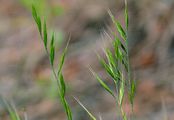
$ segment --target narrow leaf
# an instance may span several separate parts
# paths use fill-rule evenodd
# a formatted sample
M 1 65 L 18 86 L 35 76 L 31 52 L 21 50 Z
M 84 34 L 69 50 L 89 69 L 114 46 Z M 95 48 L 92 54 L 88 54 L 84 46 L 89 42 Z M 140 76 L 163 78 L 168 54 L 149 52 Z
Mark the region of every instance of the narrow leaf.
M 115 60 L 113 56 L 111 51 L 108 49 L 106 49 L 106 54 L 108 61 L 109 65 L 110 63 L 110 68 L 113 68 L 111 69 L 116 68 L 117 64 L 116 65 Z
M 50 46 L 50 62 L 53 67 L 55 54 L 54 39 L 54 34 L 53 32 L 51 41 Z
M 8 103 L 5 99 L 1 98 L 3 104 L 5 108 L 8 112 L 10 116 L 10 119 L 13 120 L 21 120 L 15 108 L 15 107 Z
M 85 110 L 92 120 L 97 120 L 94 116 L 94 114 L 93 116 L 91 112 L 89 112 L 89 111 L 80 101 L 79 99 L 78 101 L 78 99 L 74 97 L 74 98 L 84 110 Z
M 42 36 L 42 31 L 41 33 L 42 29 L 42 26 L 40 17 L 37 15 L 37 13 L 36 9 L 34 5 L 32 5 L 32 15 L 36 23 L 41 36 Z
M 68 44 L 67 45 L 62 54 L 60 59 L 58 71 L 58 76 L 62 70 L 63 65 L 65 60 L 65 56 L 67 52 Z
M 126 117 L 126 113 L 124 113 L 122 117 L 123 117 L 123 120 L 128 120 L 127 115 Z
M 50 48 L 50 60 L 52 67 L 54 63 L 55 50 L 53 46 Z
M 122 76 L 121 85 L 119 91 L 119 103 L 122 107 L 122 104 L 124 96 L 124 91 L 125 87 L 124 89 L 125 85 L 125 82 L 123 78 L 123 74 Z
M 67 102 L 66 104 L 67 108 L 66 111 L 68 118 L 68 120 L 72 120 L 72 113 L 69 105 L 68 104 Z
M 124 111 L 121 105 L 120 107 L 123 120 L 128 120 L 128 119 L 125 112 Z
M 129 23 L 129 19 L 128 12 L 127 0 L 125 0 L 125 19 L 126 29 L 128 30 Z
M 64 79 L 62 73 L 59 75 L 60 84 L 61 86 L 61 90 L 63 97 L 65 97 L 66 87 Z
M 90 68 L 90 70 L 94 76 L 103 88 L 108 92 L 115 98 L 115 96 L 111 89 L 106 85 L 96 73 Z
M 38 23 L 37 23 L 40 34 L 42 37 L 42 26 L 41 19 L 38 15 Z
M 44 36 L 44 40 L 43 38 L 44 42 L 44 45 L 47 50 L 47 38 L 48 40 L 47 35 L 47 27 L 45 19 L 44 21 L 44 31 L 43 32 Z
M 121 25 L 119 21 L 115 21 L 116 26 L 118 31 L 122 38 L 126 41 L 126 33 Z
M 135 80 L 132 80 L 131 83 L 129 95 L 130 102 L 133 107 L 133 105 L 135 94 L 136 88 L 136 84 Z
M 52 36 L 50 46 L 54 46 L 55 36 L 53 31 Z
M 37 13 L 35 8 L 33 4 L 32 7 L 32 15 L 36 23 L 37 23 Z
M 127 48 L 125 47 L 126 46 L 121 43 L 121 47 L 126 54 L 127 54 Z
M 118 61 L 122 62 L 124 55 L 122 52 L 122 50 L 118 47 L 113 48 L 115 49 L 115 56 L 116 60 L 120 60 Z
M 111 12 L 112 11 L 108 11 L 109 14 L 112 20 L 112 21 L 116 27 L 121 37 L 125 40 L 126 40 L 126 33 L 123 28 L 119 21 L 115 19 L 115 18 Z
M 64 98 L 61 92 L 60 95 L 61 102 L 67 115 L 68 120 L 72 120 L 72 113 L 68 103 L 67 102 L 65 98 L 65 96 Z
M 99 59 L 101 64 L 104 68 L 107 73 L 115 80 L 116 80 L 116 81 L 120 79 L 118 77 L 117 74 L 113 73 L 113 72 L 110 68 L 108 64 L 106 64 L 106 63 L 103 59 Z
M 121 42 L 119 38 L 117 37 L 115 37 L 114 45 L 115 55 L 116 60 L 119 60 L 121 63 L 124 56 L 124 54 L 123 54 L 121 49 L 120 48 L 122 43 Z

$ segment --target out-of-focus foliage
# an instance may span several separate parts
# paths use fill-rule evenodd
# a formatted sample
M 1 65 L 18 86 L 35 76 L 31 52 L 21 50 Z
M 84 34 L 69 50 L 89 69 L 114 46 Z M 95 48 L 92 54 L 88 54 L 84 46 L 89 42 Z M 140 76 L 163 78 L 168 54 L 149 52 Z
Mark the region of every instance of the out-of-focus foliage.
M 50 4 L 48 3 L 51 1 L 45 0 L 20 0 L 21 4 L 25 6 L 28 10 L 31 10 L 32 3 L 33 4 L 35 5 L 38 12 L 38 14 L 46 16 L 52 15 L 50 14 L 58 16 L 63 14 L 64 13 L 64 9 L 63 6 L 62 6 L 58 3 L 53 6 Z
M 11 104 L 7 102 L 4 98 L 0 97 L 0 102 L 2 102 L 2 104 L 6 110 L 9 114 L 10 118 L 10 120 L 21 120 L 21 119 L 18 113 L 17 112 L 16 108 Z

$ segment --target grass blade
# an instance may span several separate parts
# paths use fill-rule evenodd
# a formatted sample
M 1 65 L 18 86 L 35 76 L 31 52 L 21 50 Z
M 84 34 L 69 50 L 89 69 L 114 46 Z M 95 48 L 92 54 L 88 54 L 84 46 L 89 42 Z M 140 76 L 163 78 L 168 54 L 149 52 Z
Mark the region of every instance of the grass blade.
M 127 0 L 125 0 L 125 19 L 126 29 L 128 30 L 129 23 L 129 19 L 128 12 Z
M 58 69 L 58 76 L 62 70 L 63 65 L 65 60 L 65 56 L 67 52 L 69 42 L 68 41 L 67 45 L 64 50 L 61 56 Z
M 126 33 L 123 28 L 119 21 L 115 21 L 116 26 L 119 33 L 121 37 L 125 40 L 126 40 Z
M 115 96 L 111 89 L 108 87 L 109 86 L 102 81 L 104 80 L 100 80 L 102 79 L 90 68 L 90 70 L 94 76 L 103 88 L 115 98 Z
M 113 73 L 113 72 L 110 68 L 108 64 L 106 64 L 106 63 L 103 59 L 99 59 L 99 60 L 101 64 L 104 68 L 107 73 L 113 78 L 114 78 L 115 81 L 118 81 L 119 79 L 117 75 L 118 74 Z
M 108 11 L 109 14 L 112 20 L 112 21 L 116 27 L 121 37 L 125 40 L 126 40 L 126 33 L 123 28 L 119 21 L 117 21 L 111 12 L 112 11 Z
M 21 120 L 14 106 L 8 103 L 5 99 L 1 98 L 2 104 L 3 102 L 4 107 L 8 112 L 11 120 Z
M 40 17 L 37 15 L 37 13 L 36 9 L 34 5 L 32 5 L 32 15 L 37 25 L 40 35 L 42 36 L 42 26 Z
M 38 19 L 36 10 L 34 5 L 32 5 L 32 15 L 36 23 L 37 23 Z
M 117 63 L 116 65 L 115 60 L 113 56 L 111 51 L 108 49 L 106 49 L 106 53 L 105 53 L 108 60 L 108 62 L 110 66 L 111 69 L 112 67 L 112 71 L 114 67 L 115 69 L 117 67 Z
M 116 35 L 115 37 L 114 44 L 113 42 L 114 47 L 122 48 L 122 49 L 127 55 L 127 48 L 126 47 Z
M 122 62 L 123 58 L 124 53 L 123 55 L 121 48 L 120 50 L 121 43 L 119 38 L 117 37 L 116 36 L 114 43 L 114 51 L 115 49 L 114 53 L 115 51 L 115 56 L 116 60 L 120 60 L 118 61 Z
M 92 120 L 97 120 L 94 116 L 94 114 L 93 116 L 91 112 L 89 112 L 89 111 L 80 101 L 79 99 L 78 101 L 78 99 L 74 97 L 74 98 L 84 110 L 85 110 Z
M 54 34 L 53 32 L 51 41 L 50 46 L 50 62 L 53 67 L 54 62 L 55 52 L 54 42 L 55 38 L 54 39 Z
M 60 92 L 60 96 L 61 102 L 67 115 L 68 120 L 72 120 L 72 113 L 68 103 L 67 102 L 65 98 L 62 93 L 63 92 Z
M 120 107 L 121 111 L 123 120 L 128 120 L 128 119 L 125 112 L 124 111 L 121 105 L 121 109 Z
M 41 19 L 38 15 L 38 23 L 37 23 L 40 34 L 42 37 L 42 26 Z
M 119 91 L 119 103 L 122 107 L 123 97 L 124 99 L 124 95 L 125 91 L 124 93 L 125 85 L 125 80 L 123 79 L 123 75 L 122 73 L 121 85 Z
M 63 75 L 62 76 L 62 72 L 59 76 L 60 84 L 61 88 L 61 92 L 63 96 L 64 97 L 65 97 L 66 87 Z
M 47 38 L 48 40 L 47 35 L 47 27 L 45 19 L 44 21 L 44 31 L 43 32 L 44 36 L 43 40 L 45 48 L 47 49 Z
M 135 95 L 136 88 L 136 84 L 135 80 L 132 80 L 131 83 L 130 89 L 129 92 L 130 90 L 129 95 L 129 99 L 132 106 L 133 107 L 134 102 L 133 104 Z

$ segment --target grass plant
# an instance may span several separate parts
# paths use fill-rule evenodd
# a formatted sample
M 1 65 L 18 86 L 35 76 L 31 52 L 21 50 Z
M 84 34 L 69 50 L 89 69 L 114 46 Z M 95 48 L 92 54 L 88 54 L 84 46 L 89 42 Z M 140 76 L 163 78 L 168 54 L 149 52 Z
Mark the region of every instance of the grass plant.
M 128 120 L 128 116 L 126 114 L 123 108 L 123 101 L 125 97 L 125 93 L 128 93 L 129 96 L 129 100 L 132 108 L 132 113 L 133 111 L 133 105 L 136 87 L 136 83 L 134 79 L 132 79 L 131 72 L 129 57 L 128 42 L 128 36 L 129 22 L 128 9 L 127 5 L 127 1 L 125 0 L 125 8 L 124 12 L 125 22 L 125 29 L 121 24 L 113 15 L 109 9 L 108 13 L 114 25 L 116 30 L 118 31 L 118 35 L 117 36 L 115 32 L 113 32 L 113 37 L 109 37 L 112 38 L 114 38 L 112 42 L 112 46 L 114 50 L 114 54 L 110 49 L 106 48 L 104 51 L 105 55 L 106 55 L 107 61 L 106 61 L 101 57 L 98 55 L 97 55 L 101 64 L 108 75 L 111 77 L 116 89 L 115 91 L 112 90 L 98 74 L 97 75 L 91 67 L 90 70 L 96 79 L 105 90 L 113 97 L 116 102 L 116 105 L 119 107 L 122 118 L 122 120 Z M 93 115 L 91 118 L 93 119 Z
M 10 120 L 22 120 L 17 112 L 17 111 L 14 105 L 5 100 L 3 97 L 0 97 L 0 101 L 5 109 L 8 113 L 10 118 Z M 25 120 L 27 120 L 26 118 Z
M 48 39 L 48 36 L 46 20 L 42 21 L 41 22 L 41 18 L 37 13 L 36 9 L 33 5 L 32 7 L 32 14 L 35 21 L 37 25 L 40 35 L 41 39 L 42 39 L 45 50 L 50 62 L 50 65 L 54 76 L 57 82 L 58 93 L 60 98 L 60 100 L 63 106 L 66 113 L 67 117 L 68 120 L 72 120 L 72 113 L 69 105 L 67 101 L 65 96 L 66 94 L 66 86 L 63 74 L 62 73 L 62 69 L 64 64 L 65 58 L 65 56 L 67 51 L 68 43 L 62 54 L 58 65 L 57 69 L 54 68 L 55 56 L 55 33 L 53 32 L 50 39 Z
M 107 60 L 98 55 L 99 60 L 101 64 L 106 72 L 112 79 L 113 82 L 115 86 L 115 90 L 112 90 L 98 74 L 94 72 L 94 71 L 91 67 L 90 70 L 96 79 L 100 84 L 103 88 L 105 90 L 114 98 L 115 102 L 119 109 L 122 120 L 127 120 L 129 119 L 125 112 L 123 108 L 123 101 L 125 97 L 126 92 L 129 96 L 129 100 L 132 107 L 133 109 L 133 104 L 135 93 L 136 88 L 136 84 L 134 79 L 132 79 L 130 65 L 129 57 L 128 42 L 128 38 L 129 20 L 127 4 L 126 0 L 125 1 L 125 10 L 124 14 L 125 20 L 125 28 L 121 24 L 113 15 L 110 10 L 108 12 L 114 25 L 116 30 L 118 31 L 118 36 L 114 31 L 112 39 L 113 37 L 112 45 L 114 52 L 107 48 L 104 50 Z M 70 106 L 67 101 L 66 96 L 66 86 L 63 73 L 62 74 L 62 69 L 64 64 L 65 58 L 67 52 L 68 44 L 67 45 L 61 55 L 58 66 L 55 68 L 55 39 L 55 34 L 53 31 L 51 35 L 48 35 L 48 30 L 46 20 L 42 20 L 38 13 L 37 12 L 35 7 L 33 4 L 32 9 L 32 15 L 34 19 L 38 29 L 41 38 L 43 43 L 44 48 L 49 59 L 51 68 L 55 79 L 57 82 L 58 94 L 60 98 L 60 102 L 61 102 L 66 114 L 67 118 L 67 120 L 73 120 L 72 113 Z M 21 119 L 17 113 L 15 108 L 6 102 L 4 102 L 7 109 L 9 113 L 11 120 L 21 120 Z M 92 120 L 97 120 L 97 119 L 76 97 L 75 99 L 82 107 L 88 114 Z M 99 120 L 101 120 L 102 119 L 100 115 Z

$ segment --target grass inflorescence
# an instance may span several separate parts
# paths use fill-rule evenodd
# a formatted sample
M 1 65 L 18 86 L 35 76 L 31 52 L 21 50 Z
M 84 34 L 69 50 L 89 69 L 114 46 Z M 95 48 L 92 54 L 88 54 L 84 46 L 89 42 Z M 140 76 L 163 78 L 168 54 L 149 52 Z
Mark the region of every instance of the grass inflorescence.
M 116 90 L 114 91 L 103 81 L 101 77 L 94 72 L 90 67 L 90 69 L 92 73 L 100 84 L 116 101 L 116 105 L 118 105 L 120 109 L 122 118 L 124 120 L 128 120 L 128 118 L 123 108 L 123 101 L 125 97 L 125 93 L 127 92 L 129 96 L 129 100 L 133 111 L 133 104 L 135 93 L 136 88 L 136 84 L 134 79 L 132 79 L 130 67 L 129 55 L 128 44 L 128 37 L 129 21 L 128 10 L 127 6 L 127 2 L 125 0 L 125 10 L 124 14 L 125 20 L 125 29 L 121 24 L 113 15 L 109 9 L 108 13 L 114 25 L 116 30 L 118 31 L 118 35 L 114 34 L 116 33 L 114 31 L 113 34 L 114 38 L 112 44 L 114 50 L 114 54 L 110 49 L 106 48 L 104 51 L 105 55 L 106 55 L 107 61 L 106 61 L 98 55 L 99 60 L 104 69 L 112 79 L 112 80 L 115 85 Z

